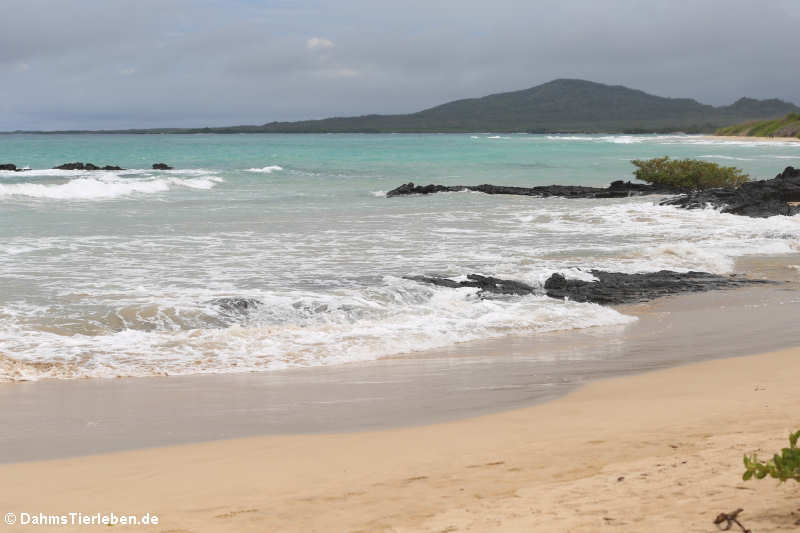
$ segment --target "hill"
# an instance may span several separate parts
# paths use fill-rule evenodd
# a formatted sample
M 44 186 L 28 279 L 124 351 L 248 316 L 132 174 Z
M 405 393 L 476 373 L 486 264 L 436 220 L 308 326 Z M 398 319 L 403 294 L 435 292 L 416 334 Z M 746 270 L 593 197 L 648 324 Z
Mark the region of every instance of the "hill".
M 731 105 L 719 107 L 702 104 L 692 99 L 665 98 L 621 86 L 613 86 L 582 80 L 560 79 L 525 90 L 495 94 L 479 98 L 458 100 L 408 115 L 374 115 L 295 122 L 272 122 L 261 127 L 262 131 L 287 132 L 343 132 L 350 131 L 373 132 L 417 132 L 421 131 L 456 132 L 490 131 L 542 133 L 561 132 L 660 132 L 667 131 L 710 132 L 723 125 L 743 121 L 742 117 L 769 118 L 800 110 L 796 105 L 778 100 L 758 100 L 743 98 Z
M 782 118 L 771 120 L 752 121 L 723 128 L 717 130 L 716 135 L 731 136 L 777 137 L 796 137 L 800 138 L 800 113 L 791 113 Z
M 240 126 L 187 129 L 174 128 L 160 129 L 116 130 L 112 133 L 315 133 L 348 132 L 358 133 L 465 132 L 487 131 L 498 132 L 559 133 L 586 132 L 712 132 L 720 127 L 750 120 L 773 118 L 800 111 L 796 105 L 775 99 L 763 100 L 743 98 L 731 105 L 718 107 L 700 103 L 693 99 L 660 97 L 622 86 L 613 86 L 577 79 L 559 79 L 528 89 L 454 101 L 411 114 L 371 115 L 290 122 L 272 122 L 257 126 Z

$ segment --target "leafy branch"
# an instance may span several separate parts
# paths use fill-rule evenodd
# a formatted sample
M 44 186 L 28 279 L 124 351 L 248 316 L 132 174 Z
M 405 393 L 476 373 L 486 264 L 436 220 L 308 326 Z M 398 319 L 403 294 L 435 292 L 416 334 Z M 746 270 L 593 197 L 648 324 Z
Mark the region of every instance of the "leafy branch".
M 776 454 L 769 460 L 765 462 L 758 459 L 756 453 L 751 456 L 744 455 L 744 461 L 745 471 L 742 477 L 746 481 L 754 477 L 757 479 L 762 479 L 768 476 L 778 479 L 782 482 L 791 479 L 800 482 L 800 450 L 797 446 L 800 435 L 800 430 L 789 435 L 789 440 L 790 446 L 787 448 L 783 448 L 780 454 Z

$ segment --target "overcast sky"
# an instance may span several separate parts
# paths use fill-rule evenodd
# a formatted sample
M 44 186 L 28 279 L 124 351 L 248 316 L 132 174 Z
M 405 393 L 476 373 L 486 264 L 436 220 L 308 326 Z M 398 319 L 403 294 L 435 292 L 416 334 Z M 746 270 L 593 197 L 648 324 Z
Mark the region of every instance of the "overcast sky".
M 800 26 L 800 0 L 405 0 L 398 2 L 375 0 L 290 1 L 265 0 L 0 0 L 0 70 L 0 130 L 233 125 L 359 114 L 411 112 L 455 99 L 526 88 L 564 76 L 632 87 L 663 96 L 690 97 L 715 105 L 731 103 L 741 96 L 782 98 L 800 104 L 800 66 L 797 37 Z

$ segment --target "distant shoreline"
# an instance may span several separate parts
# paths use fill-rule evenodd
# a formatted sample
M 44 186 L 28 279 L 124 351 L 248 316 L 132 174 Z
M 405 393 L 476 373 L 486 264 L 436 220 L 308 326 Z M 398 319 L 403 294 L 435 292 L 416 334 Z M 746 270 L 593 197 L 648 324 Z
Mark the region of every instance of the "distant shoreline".
M 703 136 L 709 139 L 717 140 L 740 141 L 767 142 L 796 142 L 800 143 L 800 138 L 796 137 L 772 137 L 750 136 L 738 136 L 716 135 Z

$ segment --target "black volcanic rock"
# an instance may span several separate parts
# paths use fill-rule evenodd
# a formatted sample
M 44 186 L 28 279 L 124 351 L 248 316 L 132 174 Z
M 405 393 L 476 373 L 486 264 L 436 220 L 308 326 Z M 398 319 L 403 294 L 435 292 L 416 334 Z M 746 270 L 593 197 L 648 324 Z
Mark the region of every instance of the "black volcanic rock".
M 698 292 L 739 287 L 752 284 L 769 283 L 763 280 L 754 280 L 732 276 L 722 276 L 704 272 L 692 272 L 682 273 L 664 270 L 650 273 L 627 274 L 592 270 L 591 273 L 598 281 L 585 281 L 565 278 L 562 274 L 555 273 L 545 282 L 544 287 L 547 296 L 554 298 L 565 298 L 580 302 L 590 302 L 607 305 L 642 302 L 669 295 L 686 292 Z
M 9 164 L 0 164 L 0 170 L 7 171 L 18 171 L 18 170 L 15 164 Z
M 67 170 L 86 170 L 86 166 L 81 162 L 74 162 L 72 163 L 65 163 L 55 167 L 53 167 L 54 169 Z
M 474 274 L 467 275 L 468 281 L 457 281 L 441 277 L 416 276 L 406 277 L 406 279 L 450 288 L 471 287 L 479 288 L 483 292 L 507 295 L 527 295 L 532 294 L 537 290 L 533 287 L 521 282 Z
M 245 314 L 264 304 L 259 300 L 253 298 L 233 297 L 225 297 L 212 300 L 209 303 L 218 307 L 228 313 L 232 313 Z
M 101 167 L 97 166 L 92 163 L 74 162 L 72 163 L 65 163 L 53 168 L 63 170 L 82 170 L 91 171 L 100 170 L 111 171 L 124 170 L 123 168 L 115 165 L 108 165 Z
M 457 281 L 443 277 L 415 276 L 405 278 L 415 281 L 448 288 L 475 287 L 479 288 L 483 297 L 486 293 L 502 295 L 516 295 L 545 294 L 550 297 L 560 299 L 567 298 L 573 301 L 598 303 L 604 305 L 612 305 L 641 302 L 664 296 L 686 292 L 698 292 L 739 287 L 752 284 L 771 283 L 768 281 L 747 279 L 734 276 L 723 276 L 702 272 L 694 272 L 682 273 L 664 270 L 651 273 L 630 274 L 590 270 L 597 281 L 587 281 L 568 279 L 557 273 L 550 276 L 541 289 L 516 281 L 472 274 L 467 276 L 468 281 Z
M 494 194 L 522 195 L 540 197 L 561 197 L 574 199 L 581 198 L 617 198 L 653 194 L 675 194 L 676 190 L 653 185 L 633 183 L 620 180 L 614 182 L 606 188 L 596 187 L 557 185 L 526 187 L 492 185 L 488 184 L 461 186 L 429 185 L 419 186 L 411 182 L 402 185 L 388 192 L 386 196 L 391 197 L 415 194 L 429 194 L 441 192 L 456 192 L 466 190 Z
M 719 209 L 723 212 L 752 217 L 763 218 L 779 215 L 791 216 L 800 213 L 800 169 L 788 167 L 773 179 L 747 182 L 735 189 L 712 189 L 694 192 L 664 201 L 661 205 L 671 205 L 689 209 L 701 209 L 709 206 Z
M 171 170 L 174 168 L 164 163 L 155 163 L 152 165 L 152 169 L 157 170 Z

